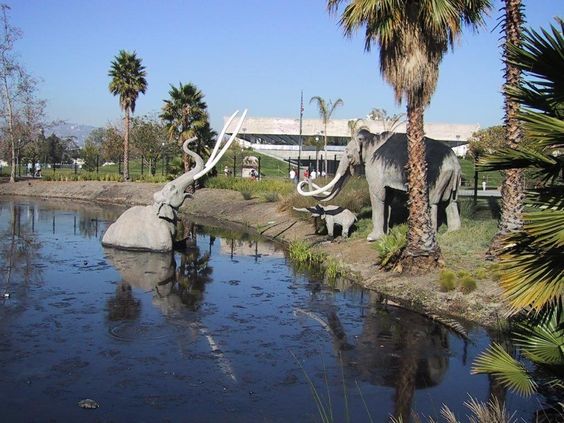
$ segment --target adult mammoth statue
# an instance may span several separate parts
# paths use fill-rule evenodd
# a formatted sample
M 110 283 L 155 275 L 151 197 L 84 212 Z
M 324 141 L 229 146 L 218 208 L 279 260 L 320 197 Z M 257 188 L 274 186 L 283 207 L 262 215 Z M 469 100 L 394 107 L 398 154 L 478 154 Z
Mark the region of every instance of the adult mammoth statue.
M 328 201 L 338 194 L 348 176 L 354 173 L 355 166 L 364 164 L 366 179 L 368 183 L 372 212 L 373 229 L 366 239 L 371 242 L 381 237 L 387 231 L 386 206 L 390 203 L 385 200 L 392 190 L 407 191 L 407 176 L 406 172 L 407 156 L 407 134 L 385 132 L 381 134 L 374 134 L 365 129 L 360 129 L 346 147 L 335 176 L 333 180 L 323 187 L 312 184 L 313 190 L 303 191 L 307 181 L 302 181 L 297 187 L 298 192 L 305 196 L 312 196 L 321 201 Z M 451 148 L 441 142 L 425 137 L 427 169 L 427 179 L 433 226 L 437 229 L 437 212 L 439 203 L 446 202 L 446 216 L 449 231 L 460 229 L 460 220 L 456 200 L 461 178 L 461 171 L 459 162 Z
M 102 245 L 131 250 L 143 250 L 164 252 L 172 250 L 176 233 L 177 211 L 189 195 L 185 193 L 186 188 L 196 180 L 210 171 L 217 163 L 232 143 L 242 125 L 247 112 L 246 109 L 241 116 L 235 130 L 223 147 L 219 149 L 228 127 L 238 113 L 237 110 L 228 120 L 220 134 L 208 161 L 204 164 L 203 159 L 197 154 L 188 149 L 188 144 L 196 140 L 196 138 L 192 138 L 183 142 L 183 150 L 194 159 L 196 164 L 190 171 L 169 182 L 159 191 L 153 195 L 154 201 L 152 205 L 144 206 L 135 206 L 125 211 L 114 223 L 109 226 L 102 239 Z

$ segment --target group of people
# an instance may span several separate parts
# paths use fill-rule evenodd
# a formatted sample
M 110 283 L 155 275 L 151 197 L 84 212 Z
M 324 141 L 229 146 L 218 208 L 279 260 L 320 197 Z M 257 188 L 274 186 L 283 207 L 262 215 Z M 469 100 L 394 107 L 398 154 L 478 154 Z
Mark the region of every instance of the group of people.
M 27 167 L 27 174 L 30 176 L 39 178 L 40 176 L 41 178 L 41 166 L 39 162 L 36 162 L 34 166 L 32 162 L 28 162 Z
M 314 180 L 319 176 L 325 176 L 325 172 L 321 172 L 319 175 L 314 168 L 310 173 L 309 167 L 304 170 L 303 176 L 305 181 Z M 297 175 L 296 168 L 291 168 L 290 172 L 289 173 L 289 178 L 295 183 L 297 183 Z

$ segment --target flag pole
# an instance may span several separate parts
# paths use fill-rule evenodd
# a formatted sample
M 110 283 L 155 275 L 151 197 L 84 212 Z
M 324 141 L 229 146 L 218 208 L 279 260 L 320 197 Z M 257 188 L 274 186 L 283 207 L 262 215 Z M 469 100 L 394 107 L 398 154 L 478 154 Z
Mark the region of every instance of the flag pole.
M 300 117 L 299 136 L 299 140 L 298 161 L 298 165 L 297 180 L 299 183 L 300 179 L 300 167 L 301 153 L 303 141 L 302 133 L 303 115 L 304 108 L 303 105 L 303 90 L 301 90 L 300 112 Z

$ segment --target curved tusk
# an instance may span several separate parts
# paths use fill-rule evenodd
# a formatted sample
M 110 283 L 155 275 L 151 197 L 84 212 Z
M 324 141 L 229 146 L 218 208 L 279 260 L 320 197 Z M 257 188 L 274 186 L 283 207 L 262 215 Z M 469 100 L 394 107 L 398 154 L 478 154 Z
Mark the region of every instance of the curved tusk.
M 206 164 L 213 160 L 214 159 L 216 155 L 220 145 L 225 135 L 227 129 L 231 123 L 232 121 L 239 112 L 239 110 L 236 110 L 231 116 L 226 123 L 217 139 L 216 145 L 215 145 L 213 150 Z
M 314 188 L 319 190 L 320 189 L 324 189 L 320 187 L 314 183 L 310 181 L 311 184 Z M 328 191 L 324 191 L 323 194 L 326 195 L 330 195 L 330 192 Z
M 236 127 L 231 136 L 227 142 L 223 147 L 220 152 L 216 154 L 212 161 L 208 160 L 203 170 L 194 176 L 194 180 L 195 180 L 203 176 L 211 170 L 217 163 L 221 158 L 232 143 L 239 131 L 243 123 L 247 113 L 247 109 L 245 109 L 242 114 L 240 119 Z M 222 141 L 219 138 L 216 146 Z M 223 128 L 226 129 L 227 125 Z
M 330 182 L 325 186 L 320 188 L 318 187 L 316 190 L 312 191 L 303 191 L 302 186 L 309 183 L 306 181 L 302 181 L 298 184 L 297 189 L 298 193 L 303 196 L 313 196 L 321 194 L 325 194 L 326 191 L 330 189 L 341 179 L 342 175 L 339 173 L 337 173 L 332 181 Z

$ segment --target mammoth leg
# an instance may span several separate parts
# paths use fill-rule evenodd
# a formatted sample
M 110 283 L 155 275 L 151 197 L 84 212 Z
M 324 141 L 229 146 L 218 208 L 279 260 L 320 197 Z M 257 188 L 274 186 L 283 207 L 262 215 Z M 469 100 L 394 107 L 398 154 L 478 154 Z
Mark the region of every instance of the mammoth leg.
M 326 222 L 328 234 L 331 237 L 333 237 L 334 233 L 334 221 L 332 217 L 327 216 L 326 218 Z
M 455 200 L 451 200 L 446 208 L 446 214 L 448 229 L 448 231 L 455 231 L 460 229 L 461 225 L 459 213 L 457 203 Z
M 437 232 L 438 228 L 437 216 L 438 214 L 438 206 L 436 203 L 430 205 L 431 209 L 432 226 L 434 231 Z
M 344 224 L 346 225 L 342 225 L 342 236 L 343 238 L 347 238 L 349 234 L 350 229 L 350 225 Z
M 367 240 L 370 242 L 374 241 L 378 239 L 384 235 L 385 206 L 385 189 L 383 187 L 377 190 L 370 190 L 370 198 L 372 209 L 372 221 L 373 227 L 372 232 L 368 235 Z

